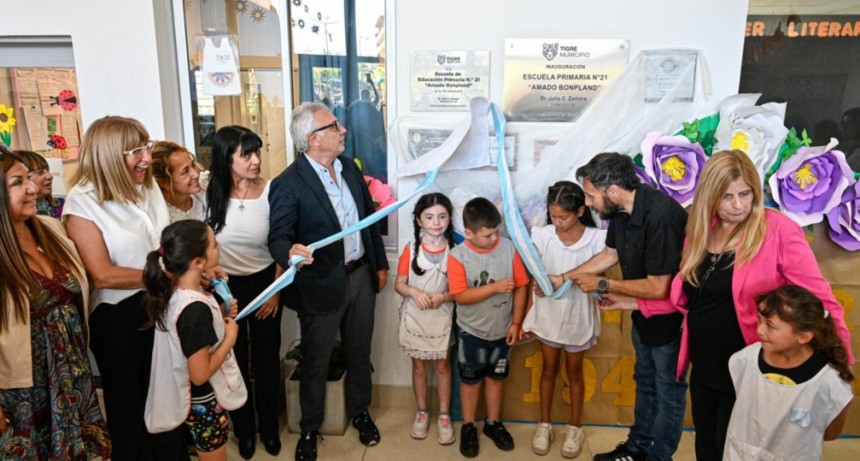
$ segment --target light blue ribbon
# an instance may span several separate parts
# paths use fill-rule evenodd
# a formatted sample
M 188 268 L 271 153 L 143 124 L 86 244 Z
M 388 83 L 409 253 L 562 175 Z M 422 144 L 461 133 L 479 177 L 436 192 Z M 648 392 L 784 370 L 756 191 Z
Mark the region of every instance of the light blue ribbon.
M 491 104 L 490 108 L 492 113 L 495 133 L 497 140 L 497 163 L 503 206 L 503 215 L 509 235 L 528 271 L 536 280 L 543 293 L 549 298 L 558 299 L 562 298 L 570 288 L 572 284 L 571 280 L 565 280 L 563 285 L 558 290 L 554 291 L 552 285 L 535 247 L 529 236 L 520 214 L 513 192 L 510 175 L 504 151 L 506 119 L 497 109 L 496 104 Z
M 354 232 L 358 232 L 372 225 L 396 211 L 433 184 L 438 173 L 438 168 L 427 172 L 424 179 L 412 194 L 384 208 L 379 210 L 353 225 L 333 235 L 308 245 L 311 252 L 335 242 Z M 258 309 L 274 295 L 294 281 L 298 264 L 305 260 L 305 257 L 296 255 L 290 259 L 290 267 L 236 316 L 236 320 L 240 320 Z
M 506 121 L 494 104 L 490 103 L 498 146 L 497 163 L 503 202 L 503 214 L 510 236 L 528 271 L 532 274 L 547 297 L 558 299 L 564 296 L 573 283 L 569 279 L 556 291 L 552 291 L 552 285 L 537 252 L 529 236 L 518 210 L 504 153 L 505 125 Z M 399 209 L 434 183 L 439 171 L 439 167 L 426 172 L 425 178 L 410 195 L 374 213 L 350 227 L 324 239 L 308 245 L 311 252 L 342 239 L 346 236 L 370 226 Z M 290 267 L 236 316 L 236 320 L 240 320 L 258 309 L 270 298 L 294 281 L 297 265 L 307 258 L 300 256 L 293 256 L 290 260 Z M 446 161 L 449 156 L 440 162 Z
M 223 279 L 217 278 L 210 282 L 216 293 L 223 300 L 225 314 L 229 314 L 230 306 L 233 299 L 232 293 L 227 283 Z

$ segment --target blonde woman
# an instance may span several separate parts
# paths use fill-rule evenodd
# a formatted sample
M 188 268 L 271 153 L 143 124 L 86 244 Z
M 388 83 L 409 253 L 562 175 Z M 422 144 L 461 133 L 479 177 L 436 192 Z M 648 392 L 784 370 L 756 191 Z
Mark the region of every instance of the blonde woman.
M 678 373 L 692 362 L 690 385 L 693 421 L 696 431 L 696 455 L 698 460 L 721 459 L 729 420 L 735 399 L 735 393 L 728 367 L 729 356 L 760 339 L 756 331 L 758 319 L 756 297 L 785 285 L 792 284 L 804 287 L 821 299 L 834 321 L 839 335 L 850 355 L 851 344 L 842 309 L 835 299 L 828 283 L 820 273 L 817 263 L 801 228 L 781 213 L 764 208 L 761 181 L 752 161 L 743 151 L 734 150 L 715 153 L 705 165 L 689 214 L 686 231 L 687 237 L 679 274 L 672 280 L 671 299 L 679 310 L 686 313 L 678 365 Z
M 149 321 L 143 302 L 144 285 L 142 275 L 147 253 L 158 248 L 161 231 L 169 224 L 169 214 L 163 196 L 151 177 L 150 166 L 153 143 L 143 125 L 135 119 L 109 115 L 93 122 L 86 132 L 80 149 L 79 169 L 72 181 L 74 186 L 68 194 L 63 214 L 69 235 L 77 247 L 94 288 L 89 302 L 91 335 L 90 343 L 102 380 L 108 425 L 114 441 L 114 459 L 123 460 L 151 459 L 188 459 L 182 432 L 159 434 L 157 439 L 147 433 L 143 420 L 145 402 L 149 381 L 154 330 L 141 328 Z
M 38 189 L 28 178 L 30 174 L 21 157 L 0 147 L 0 290 L 0 435 L 9 433 L 0 440 L 0 459 L 22 460 L 111 458 L 111 444 L 98 402 L 87 356 L 85 338 L 88 288 L 86 274 L 73 244 L 58 220 L 35 215 Z
M 186 219 L 191 219 L 203 221 L 206 219 L 206 196 L 201 183 L 201 172 L 193 154 L 183 147 L 175 143 L 167 141 L 161 141 L 154 144 L 152 154 L 152 173 L 166 200 L 171 222 Z

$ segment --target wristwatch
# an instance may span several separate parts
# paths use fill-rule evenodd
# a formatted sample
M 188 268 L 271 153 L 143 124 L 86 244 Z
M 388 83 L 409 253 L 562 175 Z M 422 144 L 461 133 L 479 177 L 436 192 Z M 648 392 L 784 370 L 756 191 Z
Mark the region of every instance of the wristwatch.
M 609 286 L 609 280 L 606 278 L 602 278 L 598 281 L 597 286 L 597 288 L 599 292 L 604 293 L 608 292 Z

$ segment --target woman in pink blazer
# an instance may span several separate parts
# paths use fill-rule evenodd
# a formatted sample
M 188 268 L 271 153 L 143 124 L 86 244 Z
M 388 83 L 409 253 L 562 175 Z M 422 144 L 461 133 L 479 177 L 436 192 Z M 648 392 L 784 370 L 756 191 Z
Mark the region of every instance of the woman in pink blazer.
M 801 228 L 783 214 L 764 208 L 761 180 L 752 162 L 743 151 L 734 150 L 715 153 L 705 166 L 689 214 L 685 247 L 680 271 L 673 280 L 670 298 L 676 309 L 685 313 L 678 367 L 678 376 L 692 363 L 690 386 L 693 420 L 696 431 L 696 455 L 698 460 L 722 459 L 727 426 L 735 399 L 735 393 L 728 367 L 729 356 L 759 339 L 756 333 L 758 312 L 754 297 L 787 284 L 801 285 L 819 297 L 832 317 L 852 362 L 851 343 L 842 308 L 837 302 L 828 283 L 821 274 L 814 256 Z

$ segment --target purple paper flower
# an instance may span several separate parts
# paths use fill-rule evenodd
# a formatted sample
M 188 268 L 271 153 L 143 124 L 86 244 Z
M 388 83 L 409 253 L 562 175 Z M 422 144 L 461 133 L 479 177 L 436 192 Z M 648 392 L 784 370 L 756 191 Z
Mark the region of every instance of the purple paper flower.
M 636 174 L 639 178 L 642 183 L 652 187 L 654 187 L 654 183 L 645 170 L 635 165 L 634 166 L 634 170 Z
M 826 146 L 800 147 L 795 154 L 785 160 L 769 180 L 770 191 L 783 212 L 800 225 L 804 226 L 821 222 L 826 214 L 841 202 L 843 192 L 854 182 L 853 174 L 841 151 L 832 150 L 838 142 L 834 139 Z
M 826 214 L 829 227 L 829 234 L 832 240 L 839 245 L 849 251 L 856 251 L 860 250 L 860 182 L 856 182 L 853 187 L 849 187 L 842 195 L 840 203 Z
M 697 143 L 691 143 L 685 136 L 666 136 L 658 132 L 649 132 L 641 144 L 645 171 L 655 184 L 657 188 L 676 200 L 684 207 L 689 206 L 692 202 L 698 180 L 707 158 L 701 146 Z

